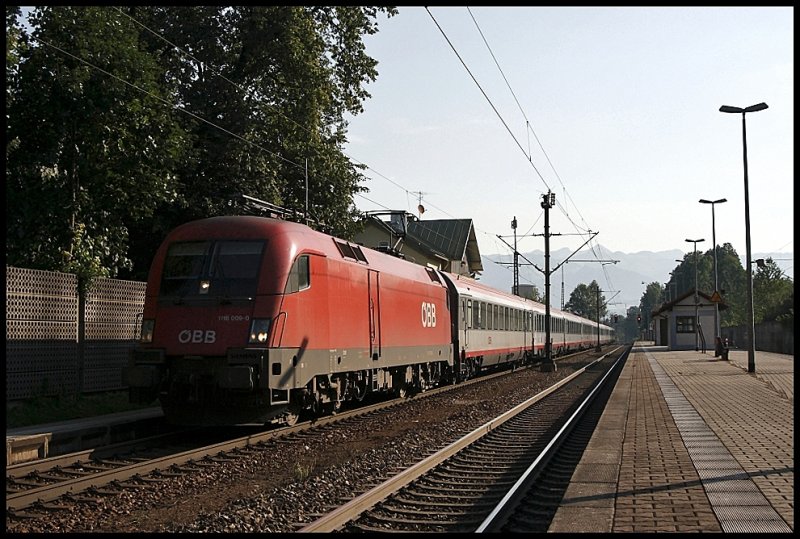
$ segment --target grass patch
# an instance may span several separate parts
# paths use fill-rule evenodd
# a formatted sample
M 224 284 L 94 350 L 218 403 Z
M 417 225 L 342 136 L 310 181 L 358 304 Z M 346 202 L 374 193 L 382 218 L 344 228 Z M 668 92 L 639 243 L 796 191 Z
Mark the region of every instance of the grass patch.
M 6 406 L 6 425 L 8 429 L 60 421 L 90 417 L 151 407 L 158 404 L 141 405 L 128 403 L 128 391 L 116 391 L 76 396 L 37 397 L 24 401 L 19 401 Z
M 299 462 L 295 463 L 294 470 L 294 474 L 295 480 L 304 481 L 308 479 L 316 466 L 315 460 L 308 464 L 304 464 Z

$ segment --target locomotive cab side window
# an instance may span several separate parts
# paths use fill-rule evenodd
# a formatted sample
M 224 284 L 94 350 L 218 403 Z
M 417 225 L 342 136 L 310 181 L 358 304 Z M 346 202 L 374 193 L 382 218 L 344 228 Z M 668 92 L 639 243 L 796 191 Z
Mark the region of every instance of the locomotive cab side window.
M 309 255 L 301 255 L 295 260 L 289 273 L 289 275 L 285 289 L 286 294 L 297 292 L 306 289 L 310 287 Z

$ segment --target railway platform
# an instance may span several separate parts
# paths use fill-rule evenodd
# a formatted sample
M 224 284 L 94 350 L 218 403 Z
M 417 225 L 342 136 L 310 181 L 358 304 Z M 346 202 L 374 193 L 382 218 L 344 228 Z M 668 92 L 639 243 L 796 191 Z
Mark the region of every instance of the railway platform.
M 134 423 L 139 429 L 160 421 L 164 414 L 159 407 L 142 409 L 99 416 L 10 429 L 6 430 L 6 466 L 38 458 L 46 458 L 52 455 L 91 448 L 102 443 L 111 443 L 127 436 L 128 427 Z
M 794 528 L 794 356 L 755 351 L 755 373 L 747 373 L 747 351 L 731 349 L 727 360 L 699 351 L 675 351 L 636 342 L 548 530 L 552 532 L 792 532 Z

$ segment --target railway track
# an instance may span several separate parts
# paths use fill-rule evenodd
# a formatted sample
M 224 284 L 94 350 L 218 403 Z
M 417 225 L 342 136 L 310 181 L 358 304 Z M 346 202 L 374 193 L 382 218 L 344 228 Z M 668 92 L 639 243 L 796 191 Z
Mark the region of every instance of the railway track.
M 89 501 L 127 489 L 147 489 L 175 477 L 185 476 L 201 469 L 249 456 L 254 452 L 269 451 L 283 440 L 290 440 L 298 436 L 324 436 L 326 431 L 335 428 L 347 421 L 356 421 L 369 414 L 391 414 L 391 408 L 402 404 L 404 400 L 392 400 L 342 412 L 336 415 L 299 423 L 295 426 L 265 431 L 256 431 L 244 436 L 233 437 L 221 435 L 212 443 L 200 436 L 191 441 L 184 432 L 152 437 L 6 467 L 6 503 L 7 513 L 25 518 L 32 511 L 62 509 L 78 501 Z M 432 389 L 413 398 L 417 399 L 511 374 L 502 370 L 458 385 Z
M 562 478 L 571 476 L 571 468 L 565 465 L 561 450 L 570 433 L 593 401 L 601 410 L 605 400 L 595 401 L 595 397 L 605 395 L 599 388 L 611 388 L 627 354 L 626 349 L 620 356 L 606 355 L 433 455 L 409 469 L 300 529 L 301 532 L 337 531 L 348 532 L 450 532 L 499 531 L 510 521 L 509 529 L 515 531 L 525 528 L 525 515 L 514 521 L 517 511 L 539 516 L 539 522 L 548 521 L 541 515 L 555 512 L 561 495 L 544 473 L 554 456 L 561 461 L 551 468 Z M 574 455 L 575 450 L 564 450 L 563 456 Z

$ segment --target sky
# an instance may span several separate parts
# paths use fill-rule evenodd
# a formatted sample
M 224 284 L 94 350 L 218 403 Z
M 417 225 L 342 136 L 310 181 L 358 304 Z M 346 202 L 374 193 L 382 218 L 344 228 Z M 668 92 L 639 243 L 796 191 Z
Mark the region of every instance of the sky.
M 719 112 L 722 104 L 743 108 L 763 102 L 770 108 L 746 115 L 751 252 L 793 252 L 793 77 L 793 7 L 596 7 L 429 7 L 401 7 L 396 17 L 379 16 L 377 34 L 365 37 L 366 53 L 377 60 L 378 79 L 365 86 L 371 97 L 364 102 L 364 112 L 349 119 L 347 155 L 366 166 L 368 193 L 355 199 L 360 210 L 400 209 L 417 214 L 420 200 L 425 209 L 421 219 L 472 218 L 482 255 L 511 253 L 497 235 L 512 243 L 511 219 L 517 218 L 518 251 L 544 249 L 542 195 L 552 190 L 556 201 L 550 219 L 551 249 L 579 247 L 588 239 L 587 230 L 599 232 L 591 244 L 628 253 L 677 249 L 689 254 L 695 245 L 684 240 L 704 238 L 697 251 L 712 249 L 712 227 L 718 244 L 730 243 L 743 258 L 746 248 L 742 115 Z M 711 207 L 698 200 L 728 200 L 714 206 L 714 227 Z

